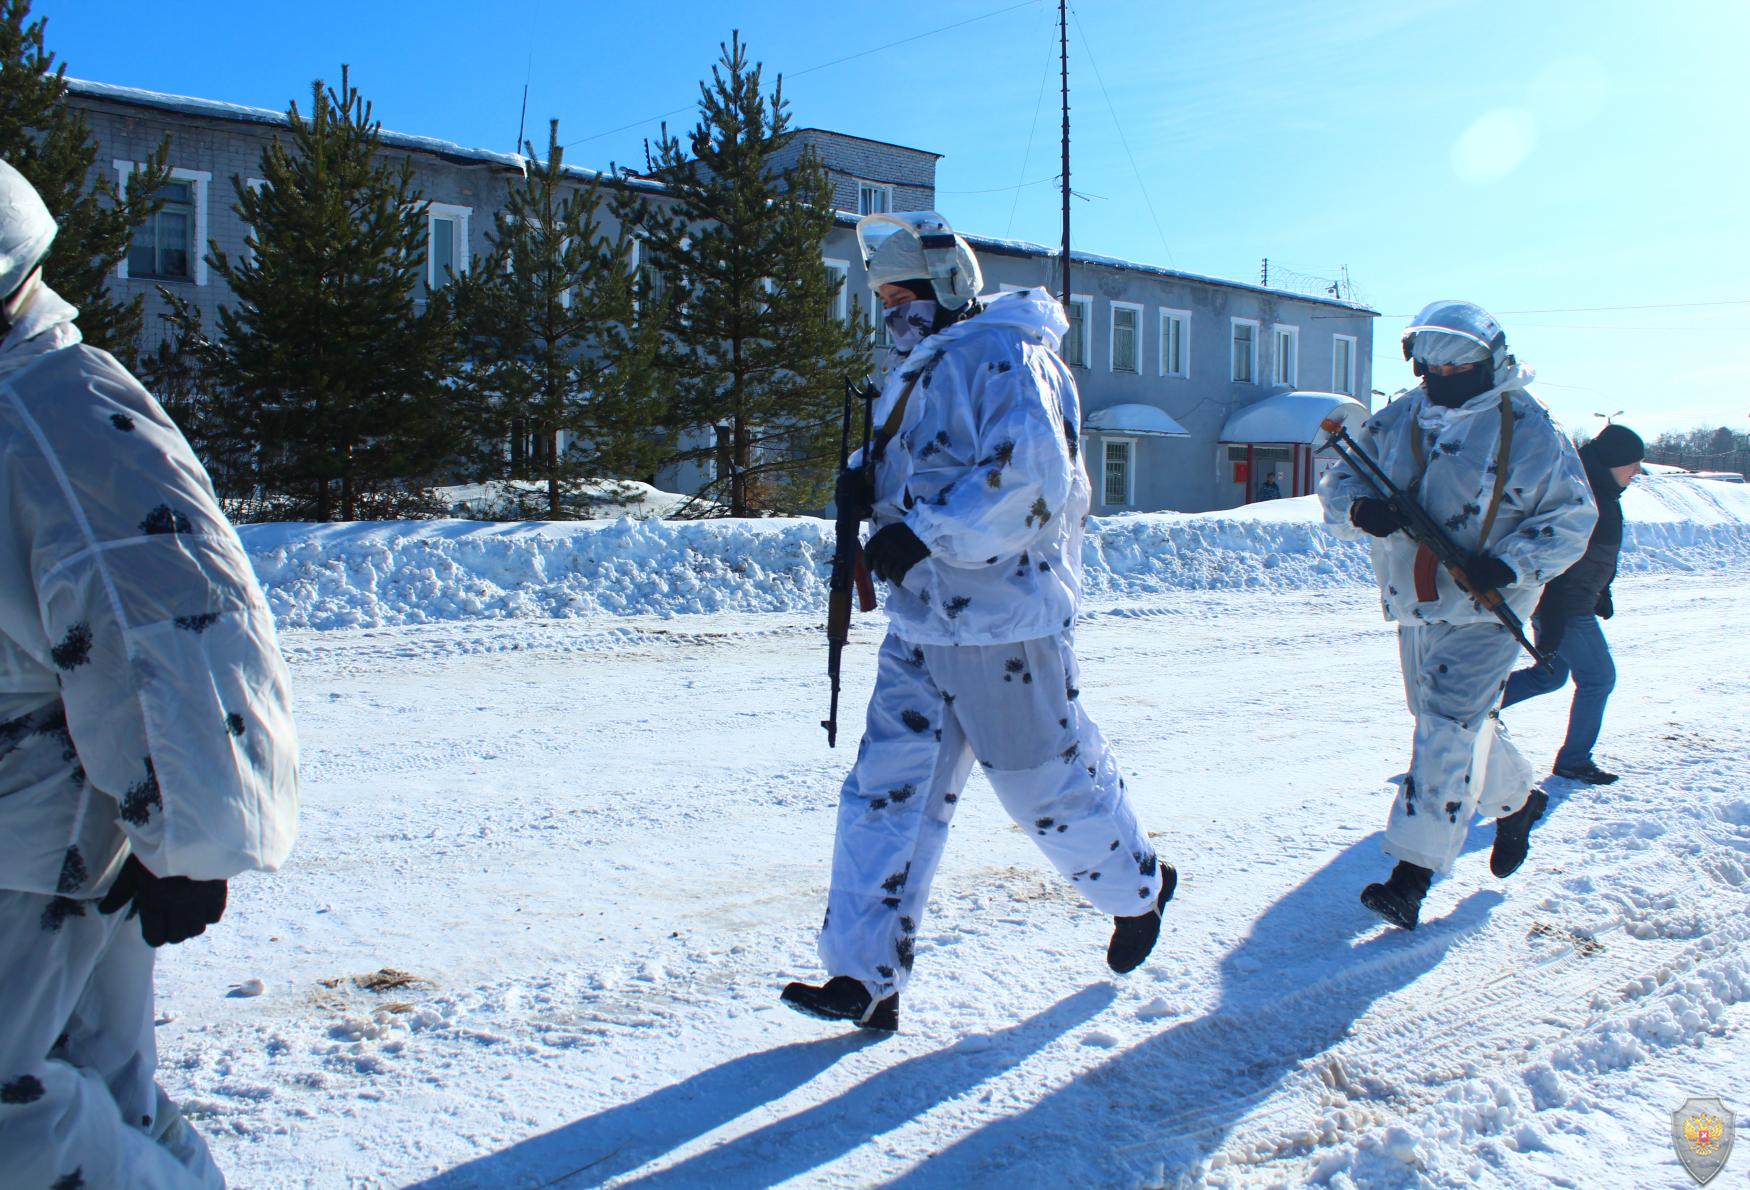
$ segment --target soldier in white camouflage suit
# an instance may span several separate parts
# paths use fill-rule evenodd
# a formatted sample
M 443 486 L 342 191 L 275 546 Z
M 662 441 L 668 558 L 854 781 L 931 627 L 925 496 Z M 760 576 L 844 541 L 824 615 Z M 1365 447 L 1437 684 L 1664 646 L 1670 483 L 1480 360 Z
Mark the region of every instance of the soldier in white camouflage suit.
M 1420 381 L 1367 420 L 1356 440 L 1471 557 L 1464 568 L 1474 586 L 1499 592 L 1521 620 L 1528 620 L 1543 587 L 1582 555 L 1598 513 L 1575 448 L 1525 386 L 1534 374 L 1507 352 L 1506 336 L 1491 314 L 1470 302 L 1438 301 L 1422 310 L 1403 336 L 1403 351 Z M 1530 827 L 1542 811 L 1544 794 L 1531 788 L 1531 771 L 1491 714 L 1520 647 L 1506 627 L 1403 532 L 1405 521 L 1345 464 L 1328 471 L 1318 486 L 1327 525 L 1339 536 L 1370 539 L 1385 616 L 1397 622 L 1406 699 L 1415 721 L 1411 766 L 1389 816 L 1384 851 L 1398 861 L 1388 880 L 1363 889 L 1362 903 L 1396 925 L 1413 929 L 1433 875 L 1450 870 L 1478 810 L 1498 818 L 1491 865 L 1496 876 L 1507 876 L 1525 860 Z
M 198 461 L 158 404 L 112 356 L 81 344 L 73 309 L 43 282 L 40 263 L 57 229 L 38 194 L 9 163 L 0 166 L 0 727 L 0 1182 L 20 1189 L 223 1187 L 204 1142 L 155 1084 L 153 948 L 197 936 L 224 912 L 229 877 L 282 862 L 294 837 L 296 748 L 287 679 L 261 589 Z
M 893 345 L 885 389 L 873 408 L 878 434 L 872 487 L 855 466 L 840 478 L 838 501 L 872 518 L 876 529 L 865 550 L 870 569 L 888 584 L 885 608 L 889 621 L 856 765 L 843 786 L 827 914 L 818 945 L 830 978 L 824 985 L 790 984 L 782 998 L 802 1012 L 882 1030 L 896 1029 L 898 995 L 911 970 L 916 936 L 956 804 L 976 758 L 1009 814 L 1094 907 L 1116 919 L 1106 958 L 1114 971 L 1133 970 L 1152 950 L 1177 873 L 1159 860 L 1133 812 L 1116 760 L 1082 705 L 1072 636 L 1079 595 L 1082 525 L 1091 497 L 1078 445 L 1079 402 L 1072 374 L 1056 352 L 1067 326 L 1060 304 L 1043 288 L 977 299 L 982 277 L 970 247 L 935 213 L 871 216 L 858 227 L 871 283 L 883 301 Z

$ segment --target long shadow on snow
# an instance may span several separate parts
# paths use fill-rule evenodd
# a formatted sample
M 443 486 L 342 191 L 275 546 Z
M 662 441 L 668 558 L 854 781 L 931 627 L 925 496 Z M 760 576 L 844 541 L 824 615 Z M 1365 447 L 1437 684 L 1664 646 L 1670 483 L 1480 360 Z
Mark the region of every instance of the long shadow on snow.
M 803 1173 L 833 1159 L 984 1082 L 1108 1007 L 1116 995 L 1110 984 L 1081 990 L 1034 1016 L 991 1035 L 990 1044 L 973 1050 L 952 1047 L 917 1056 L 883 1070 L 842 1094 L 626 1184 L 760 1188 Z M 741 1057 L 629 1103 L 619 1105 L 438 1175 L 412 1190 L 460 1190 L 464 1187 L 584 1187 L 628 1172 L 808 1083 L 842 1057 L 877 1038 L 855 1032 Z
M 1359 889 L 1390 871 L 1377 834 L 1355 843 L 1265 911 L 1221 964 L 1221 1001 L 1203 1017 L 1178 1023 L 1056 1090 L 1022 1113 L 988 1123 L 892 1183 L 902 1187 L 968 1186 L 993 1184 L 1106 1185 L 1149 1174 L 1159 1162 L 1170 1175 L 1190 1169 L 1224 1144 L 1236 1122 L 1288 1078 L 1344 1038 L 1377 998 L 1408 985 L 1436 965 L 1456 939 L 1481 927 L 1502 896 L 1492 889 L 1465 889 L 1462 878 L 1437 882 L 1426 903 L 1423 923 L 1413 934 L 1385 927 L 1357 902 Z M 1168 928 L 1151 963 L 1173 962 L 1169 911 Z M 1196 870 L 1190 868 L 1185 891 L 1196 896 Z M 1285 1122 L 1284 1130 L 1306 1124 L 1298 1118 Z

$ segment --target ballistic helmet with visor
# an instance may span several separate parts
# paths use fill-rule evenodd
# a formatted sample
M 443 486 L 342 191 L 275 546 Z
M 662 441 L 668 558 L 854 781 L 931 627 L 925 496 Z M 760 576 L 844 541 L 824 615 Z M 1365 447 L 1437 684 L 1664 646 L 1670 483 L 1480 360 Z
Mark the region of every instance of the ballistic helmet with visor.
M 870 288 L 925 277 L 931 282 L 937 303 L 945 309 L 959 310 L 976 297 L 983 285 L 981 269 L 972 249 L 939 214 L 934 212 L 874 213 L 859 220 L 856 232 Z
M 1405 359 L 1413 362 L 1417 376 L 1434 366 L 1488 362 L 1495 379 L 1500 379 L 1503 369 L 1510 361 L 1504 331 L 1492 315 L 1475 303 L 1453 300 L 1440 300 L 1425 306 L 1403 333 L 1402 344 Z
M 8 162 L 0 159 L 0 299 L 10 297 L 44 258 L 56 233 L 57 225 L 33 185 Z

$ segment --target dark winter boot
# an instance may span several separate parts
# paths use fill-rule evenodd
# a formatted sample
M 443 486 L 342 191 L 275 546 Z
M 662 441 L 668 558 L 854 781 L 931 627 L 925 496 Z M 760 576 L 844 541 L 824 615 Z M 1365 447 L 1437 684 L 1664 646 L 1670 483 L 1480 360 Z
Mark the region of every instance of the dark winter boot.
M 1555 766 L 1552 771 L 1555 776 L 1566 779 L 1579 781 L 1591 785 L 1606 785 L 1616 782 L 1620 776 L 1603 770 L 1589 760 L 1580 765 L 1571 767 Z
M 1432 870 L 1400 860 L 1386 882 L 1370 884 L 1361 893 L 1360 900 L 1365 907 L 1390 923 L 1406 930 L 1415 929 L 1418 923 L 1420 905 L 1428 890 L 1432 875 Z
M 897 992 L 876 1003 L 871 1003 L 871 994 L 860 980 L 847 976 L 834 976 L 823 987 L 792 981 L 781 994 L 782 1001 L 796 1011 L 819 1019 L 852 1022 L 861 1028 L 890 1032 L 897 1031 Z
M 1509 876 L 1520 867 L 1527 855 L 1529 834 L 1534 823 L 1542 816 L 1547 804 L 1547 795 L 1541 790 L 1533 788 L 1524 806 L 1520 810 L 1497 819 L 1495 840 L 1491 851 L 1490 866 L 1492 873 L 1499 878 Z
M 1150 954 L 1158 939 L 1163 907 L 1173 896 L 1177 881 L 1176 869 L 1172 865 L 1161 863 L 1162 881 L 1155 908 L 1140 915 L 1115 917 L 1114 930 L 1108 945 L 1107 960 L 1110 968 L 1118 974 L 1128 973 L 1140 965 Z

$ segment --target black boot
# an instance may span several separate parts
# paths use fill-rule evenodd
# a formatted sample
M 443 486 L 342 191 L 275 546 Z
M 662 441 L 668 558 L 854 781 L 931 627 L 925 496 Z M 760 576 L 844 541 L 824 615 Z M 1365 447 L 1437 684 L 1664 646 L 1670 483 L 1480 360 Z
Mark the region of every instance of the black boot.
M 1572 767 L 1555 766 L 1552 770 L 1553 775 L 1564 779 L 1578 781 L 1591 785 L 1606 785 L 1614 783 L 1619 779 L 1619 775 L 1603 770 L 1589 760 L 1580 765 Z
M 1364 906 L 1390 923 L 1407 930 L 1417 928 L 1420 905 L 1428 890 L 1432 875 L 1432 870 L 1400 860 L 1386 882 L 1370 884 L 1361 893 L 1360 900 Z
M 1110 968 L 1120 974 L 1128 973 L 1140 965 L 1150 954 L 1158 939 L 1163 907 L 1172 897 L 1176 887 L 1177 878 L 1176 869 L 1169 864 L 1161 863 L 1162 881 L 1154 909 L 1139 915 L 1116 917 L 1114 929 L 1108 946 L 1107 959 Z
M 1495 840 L 1491 851 L 1490 866 L 1492 873 L 1499 878 L 1509 876 L 1521 866 L 1528 852 L 1528 837 L 1533 824 L 1542 816 L 1547 804 L 1547 795 L 1541 790 L 1533 788 L 1524 806 L 1520 810 L 1497 819 Z
M 822 987 L 793 981 L 781 993 L 782 1001 L 798 1012 L 820 1019 L 853 1022 L 860 1028 L 890 1032 L 897 1031 L 897 992 L 876 1003 L 871 1003 L 871 994 L 860 980 L 847 976 L 834 976 Z

